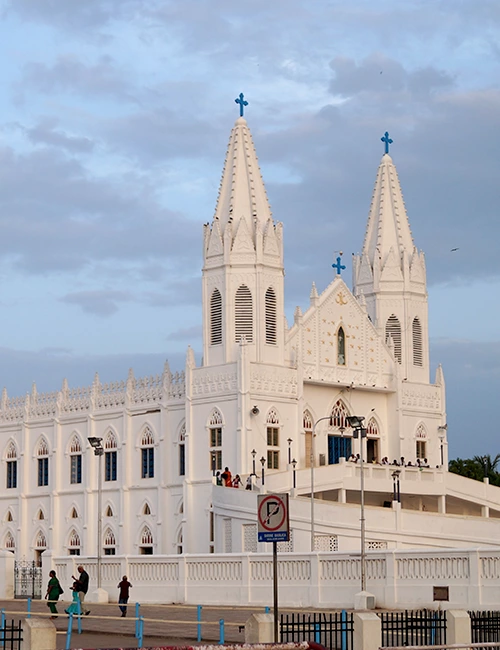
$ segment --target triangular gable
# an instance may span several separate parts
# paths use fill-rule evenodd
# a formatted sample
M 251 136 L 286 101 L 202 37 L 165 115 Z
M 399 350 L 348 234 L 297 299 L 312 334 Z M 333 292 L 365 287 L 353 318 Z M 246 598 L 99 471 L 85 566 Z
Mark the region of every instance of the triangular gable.
M 241 217 L 236 235 L 233 242 L 232 249 L 232 253 L 242 253 L 255 252 L 254 244 L 245 219 Z
M 381 282 L 386 281 L 403 281 L 403 277 L 401 269 L 401 263 L 396 254 L 393 247 L 391 247 L 383 268 L 380 279 Z
M 223 254 L 223 243 L 218 220 L 216 220 L 213 225 L 210 235 L 207 254 L 207 258 L 212 257 L 218 256 Z
M 270 218 L 267 223 L 266 230 L 264 238 L 264 254 L 276 257 L 279 257 L 279 248 L 277 240 L 274 226 Z

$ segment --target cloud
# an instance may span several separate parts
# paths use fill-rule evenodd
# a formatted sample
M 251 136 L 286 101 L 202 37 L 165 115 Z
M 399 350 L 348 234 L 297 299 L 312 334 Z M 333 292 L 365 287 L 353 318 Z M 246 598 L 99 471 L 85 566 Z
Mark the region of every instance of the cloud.
M 25 65 L 22 74 L 22 79 L 16 86 L 17 97 L 22 100 L 27 87 L 40 93 L 52 95 L 61 92 L 72 93 L 87 97 L 104 97 L 130 101 L 135 101 L 132 92 L 132 88 L 126 77 L 125 72 L 119 70 L 115 61 L 108 55 L 102 55 L 95 64 L 91 65 L 82 62 L 79 56 L 72 54 L 58 55 L 55 63 L 51 66 L 41 62 L 32 62 Z
M 112 315 L 118 311 L 119 307 L 119 303 L 128 302 L 132 299 L 130 294 L 120 291 L 94 290 L 96 291 L 81 291 L 68 294 L 60 299 L 64 302 L 79 305 L 85 312 L 104 317 Z
M 170 333 L 167 337 L 167 340 L 172 341 L 186 341 L 192 345 L 194 340 L 201 341 L 202 335 L 202 329 L 201 325 L 196 325 L 189 327 L 180 329 Z
M 57 118 L 48 116 L 40 118 L 39 123 L 32 127 L 25 127 L 18 125 L 26 134 L 29 140 L 35 144 L 43 144 L 64 149 L 72 153 L 86 153 L 92 151 L 95 145 L 94 141 L 87 137 L 81 137 L 69 135 L 65 132 L 60 130 L 55 130 L 59 123 Z

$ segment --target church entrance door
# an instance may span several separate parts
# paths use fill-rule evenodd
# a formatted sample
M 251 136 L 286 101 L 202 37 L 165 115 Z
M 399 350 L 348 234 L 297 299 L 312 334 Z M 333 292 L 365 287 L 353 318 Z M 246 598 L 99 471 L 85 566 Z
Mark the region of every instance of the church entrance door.
M 375 461 L 376 462 L 379 460 L 378 455 L 378 439 L 371 438 L 367 438 L 367 462 L 371 463 Z
M 349 458 L 352 452 L 352 439 L 349 437 L 344 437 L 332 435 L 328 435 L 328 464 L 338 464 L 340 457 Z

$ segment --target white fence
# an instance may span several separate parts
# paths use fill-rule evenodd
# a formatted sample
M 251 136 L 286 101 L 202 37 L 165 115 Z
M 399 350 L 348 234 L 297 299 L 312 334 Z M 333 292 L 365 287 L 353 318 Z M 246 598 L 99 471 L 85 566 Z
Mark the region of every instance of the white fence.
M 101 583 L 113 602 L 118 596 L 117 585 L 123 575 L 127 575 L 133 586 L 131 597 L 133 601 L 146 602 L 228 605 L 270 605 L 272 600 L 272 557 L 266 554 L 220 554 L 216 555 L 138 556 L 111 556 L 102 558 Z M 375 595 L 378 607 L 401 608 L 433 606 L 433 586 L 449 586 L 449 603 L 441 603 L 440 607 L 489 609 L 500 605 L 500 547 L 497 551 L 476 549 L 453 549 L 441 551 L 384 550 L 367 552 L 367 590 Z M 355 594 L 360 591 L 360 554 L 328 553 L 288 553 L 279 556 L 279 595 L 281 607 L 352 607 Z M 78 564 L 83 564 L 91 577 L 89 600 L 96 585 L 97 559 L 75 556 L 53 557 L 47 551 L 43 556 L 44 576 L 53 567 L 66 590 L 69 586 Z

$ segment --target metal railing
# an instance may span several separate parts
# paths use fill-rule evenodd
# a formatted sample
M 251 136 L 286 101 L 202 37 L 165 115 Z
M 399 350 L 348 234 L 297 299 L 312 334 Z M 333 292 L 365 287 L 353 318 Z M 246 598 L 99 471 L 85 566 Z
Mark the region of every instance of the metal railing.
M 2 612 L 0 627 L 0 647 L 4 650 L 21 650 L 21 643 L 23 639 L 22 634 L 22 625 L 21 621 L 15 622 L 12 620 L 7 622 L 4 615 Z
M 354 629 L 352 612 L 344 611 L 328 613 L 315 612 L 307 614 L 300 613 L 282 614 L 280 618 L 280 639 L 281 643 L 291 642 L 312 641 L 321 645 L 330 650 L 353 650 L 353 641 Z
M 488 642 L 500 642 L 500 611 L 468 611 L 471 625 L 471 640 L 473 643 Z
M 387 647 L 412 646 L 425 646 L 441 644 L 446 644 L 446 611 L 423 610 L 408 610 L 397 612 L 380 612 L 382 646 Z

